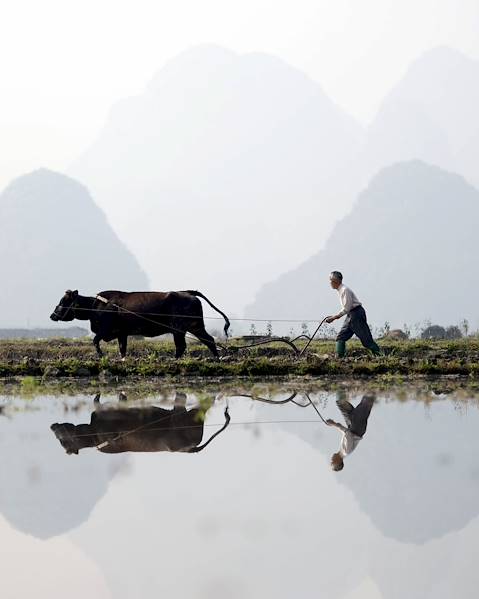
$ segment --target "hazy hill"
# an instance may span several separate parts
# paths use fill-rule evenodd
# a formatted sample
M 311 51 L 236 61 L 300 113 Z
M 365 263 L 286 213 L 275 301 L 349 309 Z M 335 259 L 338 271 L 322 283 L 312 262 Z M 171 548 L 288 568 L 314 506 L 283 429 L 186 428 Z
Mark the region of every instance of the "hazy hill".
M 156 289 L 200 288 L 227 310 L 242 308 L 262 282 L 290 267 L 314 250 L 349 204 L 351 181 L 345 176 L 363 141 L 363 129 L 328 99 L 319 85 L 301 72 L 278 59 L 264 54 L 240 55 L 218 47 L 202 46 L 184 52 L 160 70 L 142 95 L 126 99 L 115 105 L 96 141 L 72 167 L 71 173 L 86 183 L 110 219 L 115 229 L 136 253 Z
M 4 456 L 9 455 L 0 472 L 0 513 L 16 529 L 38 538 L 44 539 L 63 534 L 85 522 L 97 503 L 107 491 L 110 481 L 125 464 L 127 460 L 124 455 L 101 456 L 94 452 L 83 452 L 78 455 L 67 455 L 50 428 L 58 414 L 67 409 L 66 404 L 59 410 L 59 405 L 53 397 L 49 397 L 50 409 L 24 409 L 20 415 L 9 414 L 1 420 L 0 448 Z
M 260 290 L 255 301 L 246 311 L 249 316 L 268 318 L 318 318 L 338 311 L 337 293 L 329 288 L 328 275 L 333 268 L 343 271 L 345 282 L 353 288 L 365 305 L 370 321 L 380 325 L 387 320 L 394 326 L 400 326 L 405 322 L 412 324 L 428 318 L 443 324 L 456 323 L 465 316 L 476 327 L 479 323 L 479 310 L 476 297 L 479 290 L 479 272 L 477 268 L 477 224 L 479 220 L 479 192 L 459 176 L 418 161 L 398 163 L 380 172 L 357 200 L 350 214 L 336 225 L 323 250 Z
M 93 294 L 103 289 L 116 288 L 131 290 L 148 288 L 148 282 L 137 261 L 112 230 L 104 214 L 93 201 L 86 188 L 71 178 L 42 169 L 15 179 L 0 195 L 0 218 L 2 233 L 0 240 L 0 278 L 2 282 L 2 292 L 0 296 L 0 327 L 10 327 L 52 325 L 49 316 L 66 288 L 80 289 L 84 294 Z
M 458 51 L 445 47 L 440 47 L 429 51 L 412 63 L 406 74 L 385 98 L 377 115 L 368 131 L 368 140 L 366 152 L 367 172 L 375 172 L 378 168 L 402 160 L 419 159 L 462 174 L 475 185 L 479 185 L 478 155 L 479 143 L 479 119 L 477 107 L 479 103 L 479 61 L 473 60 Z

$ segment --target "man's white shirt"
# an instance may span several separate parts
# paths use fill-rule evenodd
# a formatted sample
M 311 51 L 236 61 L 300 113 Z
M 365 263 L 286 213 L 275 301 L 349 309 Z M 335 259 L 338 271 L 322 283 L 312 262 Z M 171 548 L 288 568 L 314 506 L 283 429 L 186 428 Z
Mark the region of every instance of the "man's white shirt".
M 354 308 L 362 305 L 361 303 L 353 291 L 349 288 L 342 284 L 336 289 L 339 295 L 340 304 L 342 308 L 340 316 L 347 314 Z
M 343 433 L 340 446 L 340 453 L 343 458 L 352 453 L 362 438 L 351 431 L 347 429 Z
M 343 458 L 352 453 L 357 446 L 362 437 L 352 432 L 349 428 L 339 423 L 333 422 L 335 427 L 342 431 L 342 435 L 339 452 Z M 348 426 L 350 426 L 350 419 L 345 414 L 344 416 L 348 423 Z

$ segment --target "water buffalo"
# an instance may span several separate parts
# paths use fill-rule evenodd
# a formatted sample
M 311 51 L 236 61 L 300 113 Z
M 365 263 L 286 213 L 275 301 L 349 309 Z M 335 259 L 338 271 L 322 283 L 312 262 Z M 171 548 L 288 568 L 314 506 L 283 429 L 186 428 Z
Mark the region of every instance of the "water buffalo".
M 177 392 L 173 410 L 167 410 L 154 406 L 131 408 L 102 407 L 92 412 L 89 424 L 74 425 L 70 423 L 55 423 L 51 427 L 67 454 L 78 454 L 81 449 L 95 447 L 103 453 L 144 452 L 154 452 L 163 451 L 196 453 L 202 450 L 229 425 L 230 419 L 228 409 L 224 410 L 225 424 L 204 443 L 200 445 L 203 437 L 205 410 L 200 408 L 185 410 L 186 394 Z M 94 400 L 99 403 L 99 394 Z M 125 399 L 124 395 L 120 394 L 120 399 Z
M 204 325 L 202 304 L 198 297 L 203 298 L 210 306 L 224 317 L 225 321 L 224 331 L 226 335 L 230 324 L 226 315 L 209 301 L 203 294 L 197 291 L 143 292 L 102 291 L 94 297 L 82 296 L 76 291 L 67 290 L 50 317 L 53 321 L 90 320 L 91 330 L 95 334 L 93 342 L 99 356 L 103 356 L 99 342 L 118 339 L 119 347 L 122 358 L 126 357 L 127 341 L 128 335 L 138 335 L 153 337 L 169 333 L 173 335 L 176 349 L 176 358 L 181 358 L 186 348 L 185 334 L 189 331 L 208 347 L 215 357 L 219 357 L 214 338 L 207 333 Z

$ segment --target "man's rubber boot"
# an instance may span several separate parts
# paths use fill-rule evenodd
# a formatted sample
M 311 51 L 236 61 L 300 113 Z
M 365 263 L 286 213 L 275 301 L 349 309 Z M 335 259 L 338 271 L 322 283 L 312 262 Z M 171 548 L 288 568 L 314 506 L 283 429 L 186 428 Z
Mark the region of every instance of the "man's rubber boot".
M 345 341 L 337 341 L 336 344 L 336 353 L 337 357 L 342 358 L 345 356 L 346 350 L 346 345 Z

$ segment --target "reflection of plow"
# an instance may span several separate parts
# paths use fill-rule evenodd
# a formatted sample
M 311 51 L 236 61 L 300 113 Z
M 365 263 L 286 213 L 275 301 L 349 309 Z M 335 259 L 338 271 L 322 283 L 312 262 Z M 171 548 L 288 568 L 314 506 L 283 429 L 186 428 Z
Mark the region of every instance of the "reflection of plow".
M 302 404 L 295 400 L 297 393 L 295 390 L 288 398 L 281 400 L 274 400 L 265 398 L 250 394 L 239 394 L 234 396 L 239 397 L 246 397 L 251 399 L 255 401 L 258 401 L 270 404 L 277 404 L 275 405 L 285 404 L 290 402 L 293 403 L 299 407 L 306 407 L 310 404 Z
M 225 355 L 229 354 L 237 354 L 242 351 L 256 347 L 261 345 L 265 345 L 275 343 L 284 343 L 292 349 L 297 357 L 302 357 L 311 343 L 322 325 L 326 321 L 325 317 L 319 324 L 312 336 L 302 334 L 292 339 L 285 337 L 269 337 L 253 343 L 241 346 L 228 345 L 228 346 L 217 344 L 225 353 Z M 297 347 L 296 342 L 301 339 L 308 339 L 307 344 L 301 349 Z
M 299 402 L 295 400 L 297 393 L 295 390 L 289 397 L 282 400 L 273 400 L 261 397 L 255 395 L 243 394 L 238 394 L 237 397 L 247 397 L 255 401 L 259 401 L 270 404 L 277 404 L 275 405 L 285 404 L 290 402 L 293 403 L 299 407 L 304 408 L 309 407 L 310 404 L 319 416 L 323 423 L 327 425 L 327 423 L 312 400 L 307 392 L 303 392 L 309 402 L 305 404 Z

